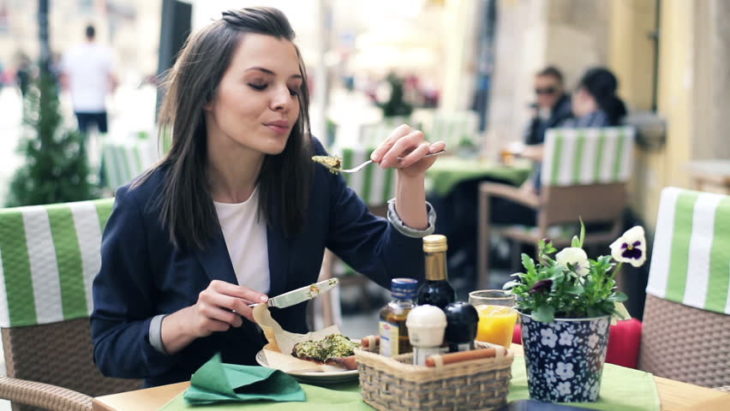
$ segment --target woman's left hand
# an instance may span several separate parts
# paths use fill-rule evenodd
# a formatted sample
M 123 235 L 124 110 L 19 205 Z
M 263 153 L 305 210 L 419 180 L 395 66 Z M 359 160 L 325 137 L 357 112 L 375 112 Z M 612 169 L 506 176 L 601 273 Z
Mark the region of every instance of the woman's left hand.
M 445 143 L 440 141 L 433 143 L 426 142 L 422 131 L 414 129 L 408 125 L 404 124 L 395 129 L 391 134 L 371 155 L 372 160 L 384 168 L 397 168 L 400 174 L 406 177 L 416 177 L 425 176 L 425 172 L 436 161 L 436 157 L 423 158 L 430 153 L 436 153 L 445 149 Z

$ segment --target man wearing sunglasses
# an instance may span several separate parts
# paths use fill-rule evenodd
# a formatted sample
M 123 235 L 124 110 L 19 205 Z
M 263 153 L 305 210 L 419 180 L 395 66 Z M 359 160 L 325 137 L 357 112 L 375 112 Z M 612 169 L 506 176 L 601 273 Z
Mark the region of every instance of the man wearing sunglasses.
M 562 73 L 556 68 L 552 66 L 548 66 L 536 74 L 535 79 L 535 85 L 536 103 L 532 104 L 535 111 L 526 133 L 525 140 L 525 144 L 530 145 L 542 144 L 544 141 L 544 137 L 546 129 L 557 126 L 571 116 L 571 105 L 570 96 L 564 92 Z

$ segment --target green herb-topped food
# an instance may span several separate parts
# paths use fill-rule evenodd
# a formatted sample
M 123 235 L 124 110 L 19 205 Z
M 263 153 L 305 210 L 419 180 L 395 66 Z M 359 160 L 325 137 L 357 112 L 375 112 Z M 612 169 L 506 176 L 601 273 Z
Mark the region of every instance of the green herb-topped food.
M 331 172 L 334 174 L 337 174 L 341 168 L 341 159 L 335 156 L 312 156 L 312 161 L 321 164 L 327 168 Z
M 347 337 L 341 334 L 331 334 L 320 340 L 313 340 L 297 343 L 293 348 L 292 355 L 299 358 L 324 362 L 337 358 L 347 357 L 354 354 L 354 349 L 360 346 L 358 343 L 352 341 Z

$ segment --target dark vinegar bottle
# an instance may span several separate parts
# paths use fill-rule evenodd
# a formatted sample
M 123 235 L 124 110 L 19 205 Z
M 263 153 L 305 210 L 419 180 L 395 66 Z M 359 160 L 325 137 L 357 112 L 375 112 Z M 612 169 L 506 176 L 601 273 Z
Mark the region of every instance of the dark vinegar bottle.
M 455 291 L 448 282 L 446 253 L 447 251 L 447 240 L 445 236 L 441 235 L 430 235 L 423 238 L 423 249 L 425 253 L 425 281 L 419 288 L 417 295 L 417 304 L 422 305 L 427 304 L 437 306 L 443 310 L 447 305 L 455 301 Z

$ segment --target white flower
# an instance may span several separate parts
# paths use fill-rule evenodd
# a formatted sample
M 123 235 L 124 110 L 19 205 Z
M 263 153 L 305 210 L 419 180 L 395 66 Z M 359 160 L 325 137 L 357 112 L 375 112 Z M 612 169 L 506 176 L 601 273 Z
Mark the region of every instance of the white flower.
M 563 380 L 567 380 L 571 378 L 575 375 L 573 371 L 573 364 L 569 363 L 557 362 L 556 369 L 555 373 Z
M 542 329 L 540 332 L 542 337 L 541 339 L 541 343 L 550 347 L 550 348 L 554 348 L 557 340 L 557 335 L 550 329 Z
M 588 339 L 588 343 L 591 348 L 595 348 L 599 341 L 599 337 L 595 334 L 591 334 Z
M 562 332 L 560 335 L 559 344 L 562 345 L 570 346 L 572 345 L 574 336 L 570 333 L 566 331 L 567 332 Z
M 571 392 L 571 387 L 569 382 L 562 382 L 557 385 L 557 389 L 560 395 L 569 395 Z
M 546 380 L 550 382 L 556 382 L 557 380 L 554 374 L 553 370 L 548 368 L 544 371 Z
M 566 247 L 555 255 L 557 264 L 569 269 L 569 265 L 572 266 L 574 272 L 580 276 L 585 276 L 589 271 L 589 264 L 587 254 L 583 249 L 576 247 Z
M 628 230 L 610 245 L 611 253 L 613 259 L 619 262 L 625 262 L 630 264 L 635 267 L 642 266 L 646 259 L 646 242 L 644 229 L 640 226 L 635 226 Z

